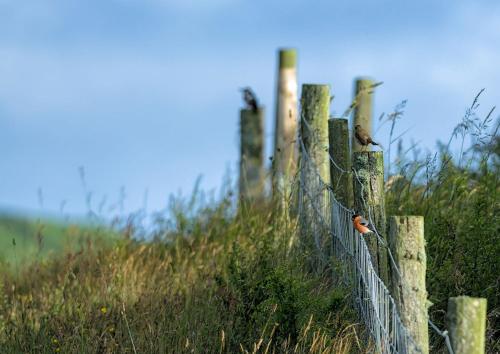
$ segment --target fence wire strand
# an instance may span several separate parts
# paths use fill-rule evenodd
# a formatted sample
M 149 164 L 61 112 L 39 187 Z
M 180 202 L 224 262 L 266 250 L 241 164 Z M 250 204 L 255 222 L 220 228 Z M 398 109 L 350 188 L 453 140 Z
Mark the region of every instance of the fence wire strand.
M 314 246 L 322 264 L 326 264 L 332 255 L 341 265 L 341 281 L 352 289 L 354 304 L 370 333 L 378 352 L 383 353 L 422 353 L 421 349 L 415 342 L 402 322 L 394 300 L 385 284 L 378 276 L 373 266 L 372 259 L 366 241 L 353 227 L 351 219 L 354 212 L 337 201 L 333 193 L 331 186 L 325 183 L 314 160 L 310 155 L 305 145 L 301 133 L 298 140 L 300 153 L 298 187 L 298 213 L 301 229 L 304 234 L 313 236 Z M 404 286 L 409 286 L 401 275 L 390 249 L 378 230 L 374 229 L 374 233 L 381 245 L 386 249 L 393 269 Z M 433 330 L 444 338 L 449 352 L 453 354 L 447 331 L 442 331 L 433 323 L 429 319 L 429 324 Z M 311 143 L 318 143 L 313 129 L 303 117 L 300 121 L 302 129 L 307 128 Z M 368 220 L 373 225 L 370 207 L 364 199 L 362 191 L 361 197 L 368 213 Z M 340 167 L 328 153 L 330 163 L 343 174 L 348 172 Z M 363 186 L 357 172 L 353 169 L 355 180 Z

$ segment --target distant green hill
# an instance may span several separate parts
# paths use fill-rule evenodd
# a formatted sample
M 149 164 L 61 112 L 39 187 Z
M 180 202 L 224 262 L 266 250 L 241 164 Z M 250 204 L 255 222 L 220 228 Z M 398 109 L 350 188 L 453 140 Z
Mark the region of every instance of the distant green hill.
M 63 254 L 65 250 L 79 250 L 86 241 L 86 240 L 99 238 L 106 239 L 116 238 L 116 234 L 107 229 L 74 224 L 65 224 L 62 222 L 32 218 L 25 218 L 20 216 L 6 215 L 0 215 L 0 262 L 11 264 L 25 265 L 36 259 L 41 259 L 59 254 Z

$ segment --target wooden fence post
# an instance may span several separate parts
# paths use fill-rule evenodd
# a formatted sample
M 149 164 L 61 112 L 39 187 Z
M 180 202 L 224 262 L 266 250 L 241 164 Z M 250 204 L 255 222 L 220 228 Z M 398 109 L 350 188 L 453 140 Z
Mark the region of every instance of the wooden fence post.
M 391 216 L 389 219 L 389 243 L 395 263 L 399 270 L 399 273 L 393 269 L 392 274 L 392 292 L 395 299 L 402 322 L 405 325 L 419 350 L 415 348 L 410 347 L 410 354 L 418 353 L 425 354 L 429 354 L 428 323 L 427 307 L 426 276 L 426 258 L 424 232 L 424 218 L 421 216 Z
M 373 80 L 365 78 L 360 78 L 355 81 L 354 108 L 354 116 L 352 130 L 353 132 L 355 126 L 359 124 L 372 136 L 372 107 L 373 87 L 374 83 Z M 352 142 L 352 152 L 365 151 L 367 148 L 359 144 L 353 133 Z
M 386 234 L 385 195 L 384 197 L 384 174 L 383 153 L 378 151 L 376 152 L 354 152 L 352 161 L 354 172 L 353 176 L 354 204 L 355 211 L 360 214 L 366 219 L 373 222 L 377 230 L 383 238 L 383 242 L 387 245 Z M 374 268 L 379 276 L 385 284 L 389 286 L 389 280 L 387 262 L 387 247 L 380 243 L 375 234 L 366 234 L 365 238 L 372 258 Z
M 322 179 L 325 184 L 330 184 L 330 168 L 328 150 L 329 143 L 328 134 L 328 124 L 330 96 L 328 85 L 303 84 L 302 89 L 302 95 L 301 99 L 302 115 L 305 123 L 301 124 L 301 135 L 307 152 L 317 168 Z
M 329 135 L 329 153 L 334 162 L 330 161 L 330 172 L 333 191 L 336 199 L 342 204 L 348 208 L 353 208 L 353 191 L 351 165 L 351 157 L 349 143 L 348 119 L 331 119 L 328 121 Z M 339 170 L 340 167 L 345 172 Z
M 279 63 L 277 83 L 277 98 L 274 148 L 272 177 L 273 195 L 278 207 L 286 209 L 288 204 L 291 191 L 291 185 L 297 169 L 297 161 L 298 151 L 296 142 L 297 138 L 297 111 L 298 107 L 297 96 L 297 79 L 296 60 L 297 54 L 295 49 L 281 49 L 279 52 Z
M 264 111 L 261 106 L 256 112 L 250 109 L 242 109 L 240 112 L 240 134 L 241 138 L 240 149 L 240 167 L 239 184 L 240 202 L 260 202 L 264 197 L 264 171 L 263 167 L 264 157 L 264 141 L 263 137 L 264 115 Z
M 447 326 L 449 330 L 452 347 L 455 354 L 485 354 L 485 349 L 486 312 L 487 304 L 487 300 L 483 298 L 474 298 L 466 296 L 452 297 L 448 300 L 447 320 Z
M 325 185 L 330 185 L 330 175 L 328 149 L 328 128 L 329 106 L 330 101 L 329 86 L 323 85 L 303 84 L 302 89 L 301 105 L 302 109 L 301 116 L 301 138 L 304 145 L 305 152 L 309 158 L 301 154 L 301 172 L 300 179 L 303 186 L 301 189 L 301 206 L 302 210 L 301 215 L 301 232 L 303 236 L 310 235 L 314 236 L 314 240 L 317 248 L 326 247 L 323 233 L 325 231 L 317 232 L 325 229 L 321 227 L 321 220 L 315 217 L 320 210 L 313 210 L 319 208 L 326 203 L 327 191 L 322 189 L 320 179 Z

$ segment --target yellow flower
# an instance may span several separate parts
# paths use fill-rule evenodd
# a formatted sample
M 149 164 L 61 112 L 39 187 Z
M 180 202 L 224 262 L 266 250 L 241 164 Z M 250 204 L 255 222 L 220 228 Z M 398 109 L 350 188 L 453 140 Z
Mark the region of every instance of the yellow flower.
M 53 338 L 52 341 L 53 344 L 56 344 L 60 342 L 55 338 Z
M 102 314 L 106 314 L 107 313 L 107 309 L 104 305 L 100 310 Z
M 55 349 L 55 352 L 60 352 L 60 348 L 59 347 Z

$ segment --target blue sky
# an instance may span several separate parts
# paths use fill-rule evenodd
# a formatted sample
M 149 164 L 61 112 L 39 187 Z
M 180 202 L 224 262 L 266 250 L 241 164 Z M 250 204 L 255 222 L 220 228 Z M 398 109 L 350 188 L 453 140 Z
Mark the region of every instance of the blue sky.
M 85 198 L 78 171 L 80 165 L 85 168 L 87 188 L 93 192 L 94 208 L 106 196 L 108 205 L 118 200 L 121 187 L 125 189 L 125 212 L 144 206 L 144 193 L 148 191 L 147 206 L 149 211 L 164 208 L 170 194 L 181 190 L 188 195 L 198 175 L 203 174 L 202 188 L 219 188 L 226 170 L 236 171 L 238 159 L 238 113 L 241 103 L 238 88 L 249 84 L 254 88 L 267 110 L 267 147 L 270 152 L 273 127 L 276 51 L 280 47 L 297 47 L 299 54 L 299 83 L 329 83 L 335 96 L 331 113 L 342 113 L 351 101 L 354 77 L 369 76 L 384 83 L 375 94 L 375 116 L 390 111 L 403 99 L 408 99 L 405 117 L 398 126 L 398 132 L 411 128 L 405 140 L 414 139 L 429 149 L 434 149 L 437 138 L 446 140 L 477 92 L 484 87 L 486 91 L 481 100 L 482 113 L 500 101 L 500 4 L 495 1 L 305 1 L 264 1 L 223 0 L 52 0 L 0 0 L 0 164 L 0 209 L 35 212 L 58 213 L 63 200 L 66 212 L 76 214 L 85 212 Z M 387 141 L 387 132 L 382 129 L 377 136 L 383 143 Z M 38 189 L 43 194 L 43 207 L 39 204 Z

